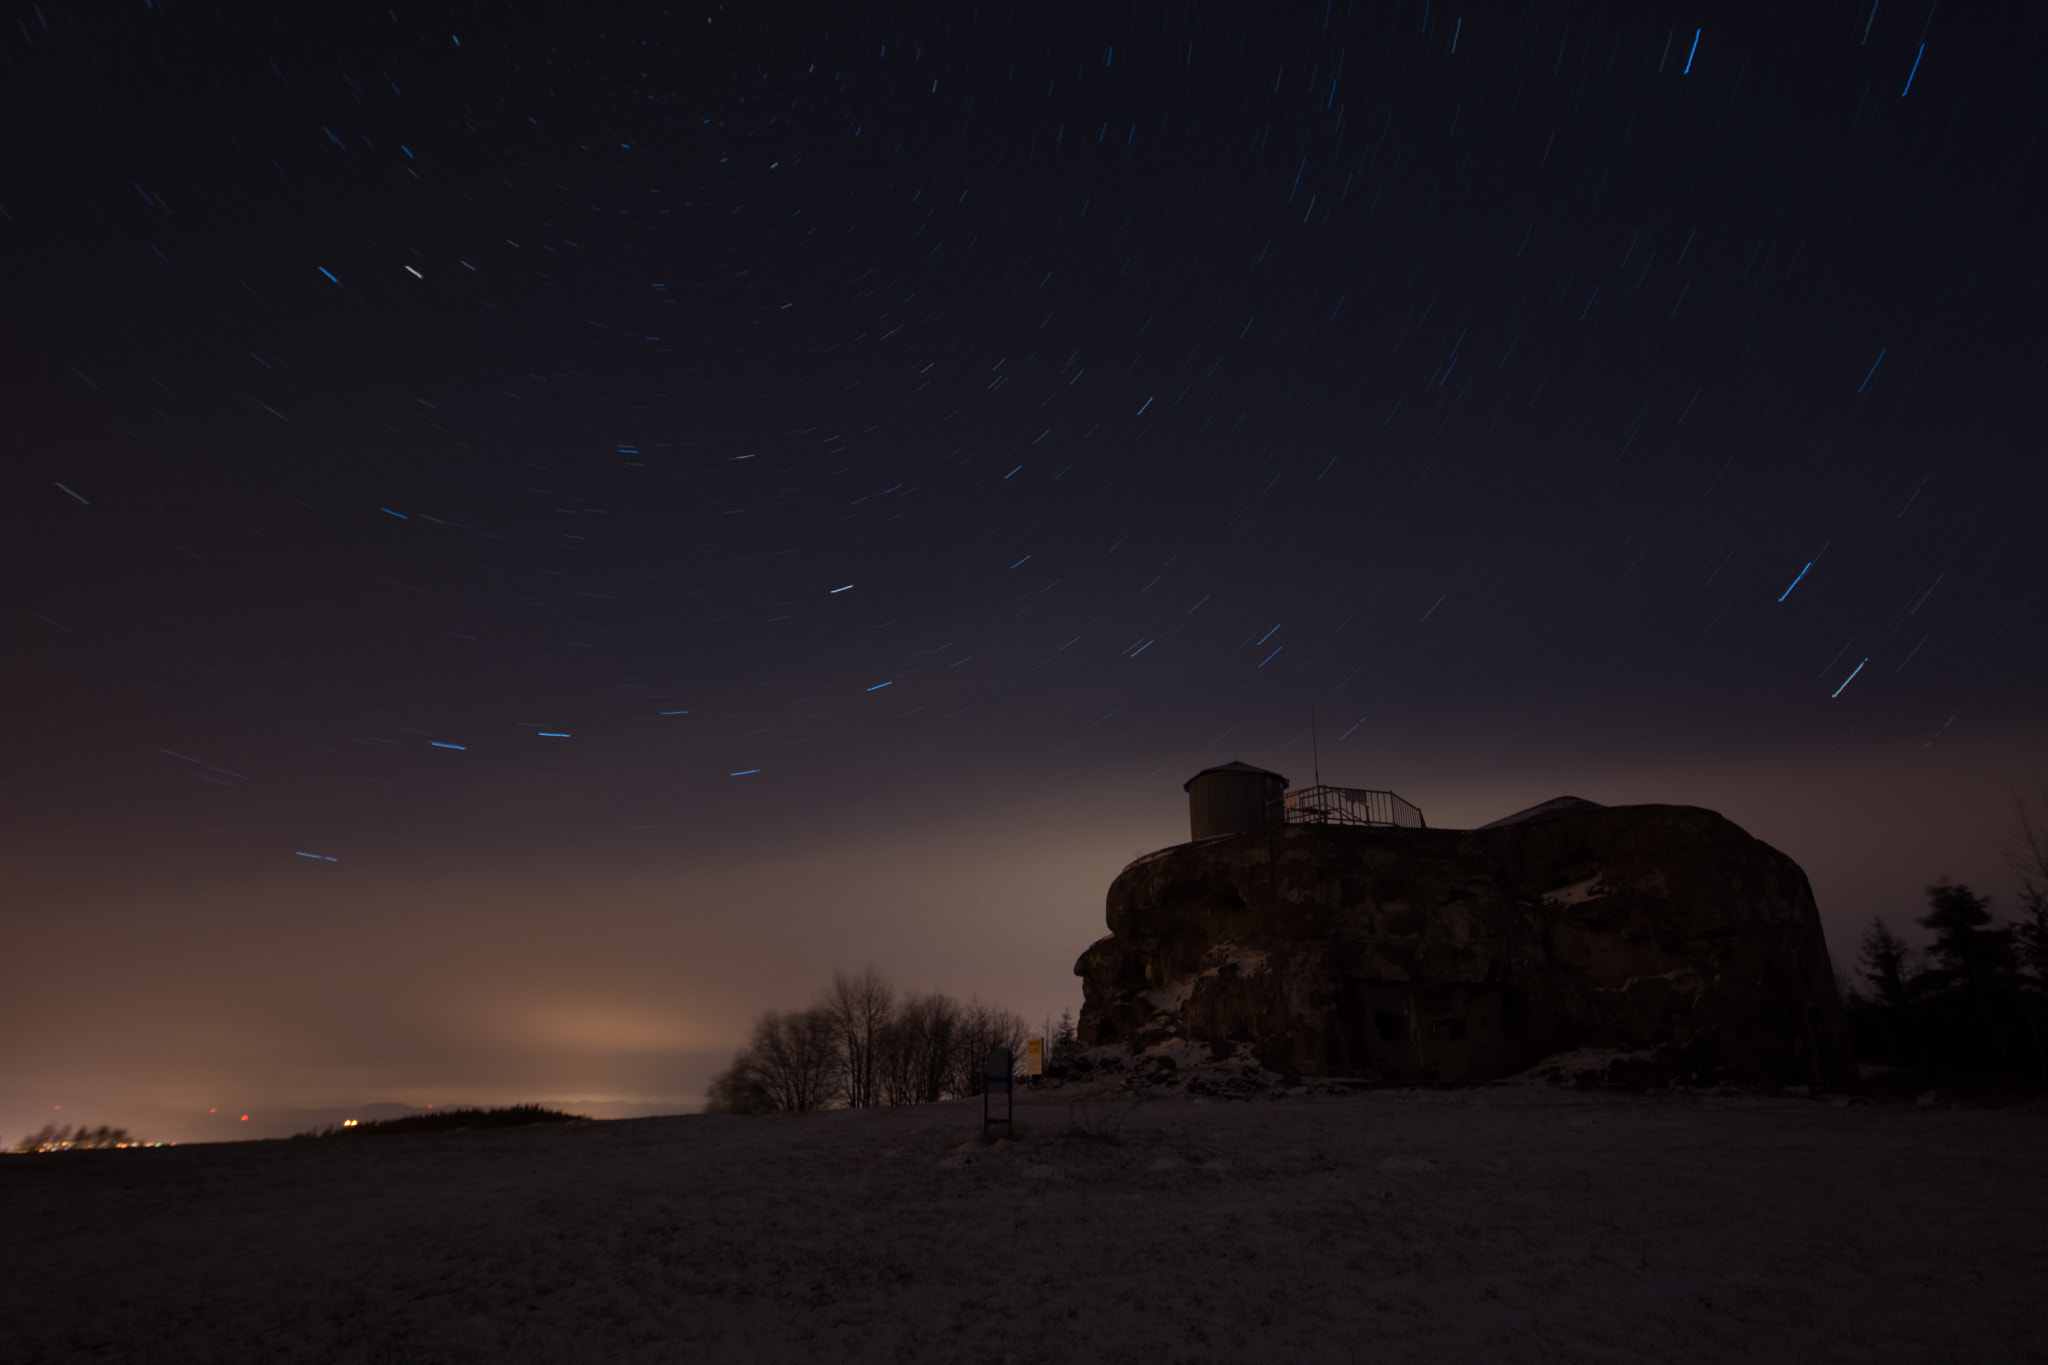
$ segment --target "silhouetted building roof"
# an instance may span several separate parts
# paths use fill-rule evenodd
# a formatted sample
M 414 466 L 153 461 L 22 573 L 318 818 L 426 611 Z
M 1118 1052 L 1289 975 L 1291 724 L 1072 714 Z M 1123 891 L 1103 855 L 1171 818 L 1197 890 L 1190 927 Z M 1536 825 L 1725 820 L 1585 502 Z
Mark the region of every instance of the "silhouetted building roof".
M 1245 773 L 1275 778 L 1279 780 L 1284 787 L 1292 784 L 1282 775 L 1238 761 L 1203 769 L 1182 785 L 1185 792 L 1199 778 L 1216 773 Z

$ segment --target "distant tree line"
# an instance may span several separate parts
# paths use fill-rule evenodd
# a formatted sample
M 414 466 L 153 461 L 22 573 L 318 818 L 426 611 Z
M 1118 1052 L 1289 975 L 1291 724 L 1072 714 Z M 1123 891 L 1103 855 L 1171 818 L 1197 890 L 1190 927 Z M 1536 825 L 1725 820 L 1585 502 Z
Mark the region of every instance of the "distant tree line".
M 756 1018 L 748 1042 L 707 1088 L 707 1110 L 728 1113 L 798 1112 L 825 1108 L 909 1105 L 980 1094 L 983 1064 L 994 1047 L 1007 1047 L 1020 1062 L 1028 1025 L 1018 1014 L 974 1000 L 964 1003 L 942 993 L 898 993 L 872 966 L 859 975 L 838 971 L 811 1009 L 788 1011 L 769 1010 Z
M 332 1124 L 294 1134 L 294 1139 L 377 1136 L 524 1126 L 543 1123 L 584 1122 L 581 1116 L 533 1104 L 486 1108 L 462 1107 L 367 1121 L 349 1121 L 341 1125 Z
M 1925 951 L 1917 954 L 1880 918 L 1873 919 L 1862 940 L 1858 961 L 1864 986 L 1844 991 L 1853 1040 L 1860 1061 L 1906 1068 L 1949 1081 L 1992 1078 L 2048 1087 L 2048 816 L 2018 801 L 2017 836 L 2006 855 L 2019 883 L 2017 916 L 2001 924 L 1993 915 L 1991 898 L 1944 879 L 1927 888 L 1928 912 L 1916 921 L 1934 935 Z
M 147 1145 L 135 1138 L 124 1128 L 105 1126 L 94 1128 L 82 1125 L 76 1128 L 46 1125 L 41 1131 L 29 1136 L 6 1150 L 9 1154 L 24 1154 L 136 1147 Z

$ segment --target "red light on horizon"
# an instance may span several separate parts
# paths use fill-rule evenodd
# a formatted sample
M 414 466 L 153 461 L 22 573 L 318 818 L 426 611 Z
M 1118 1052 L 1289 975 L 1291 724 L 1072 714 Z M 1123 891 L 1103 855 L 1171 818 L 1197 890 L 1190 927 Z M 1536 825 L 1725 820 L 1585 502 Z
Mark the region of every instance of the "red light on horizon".
M 245 1122 L 249 1120 L 249 1115 L 244 1114 L 240 1116 L 240 1121 Z

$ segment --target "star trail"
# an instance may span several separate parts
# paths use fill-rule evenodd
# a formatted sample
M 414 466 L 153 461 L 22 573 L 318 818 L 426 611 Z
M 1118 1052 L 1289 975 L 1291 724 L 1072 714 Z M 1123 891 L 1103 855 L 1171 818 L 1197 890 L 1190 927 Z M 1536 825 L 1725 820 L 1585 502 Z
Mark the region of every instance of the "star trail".
M 105 958 L 52 926 L 6 969 L 18 1002 L 89 986 L 260 1032 L 259 1013 L 219 1014 L 239 974 L 380 1001 L 379 961 L 498 1000 L 559 969 L 592 992 L 645 925 L 715 987 L 668 1004 L 662 1056 L 719 1056 L 797 929 L 782 906 L 691 879 L 743 851 L 1015 808 L 1122 810 L 1059 838 L 1115 841 L 1073 875 L 1086 894 L 1013 986 L 963 884 L 946 951 L 898 925 L 841 923 L 816 948 L 1056 1008 L 1118 860 L 1177 837 L 1182 779 L 1234 756 L 1303 776 L 1308 706 L 1320 706 L 1323 770 L 1479 822 L 1502 791 L 1708 803 L 1686 771 L 1887 773 L 1896 793 L 1969 788 L 1987 818 L 2042 766 L 2044 420 L 2048 9 L 1470 4 L 580 8 L 557 4 L 225 12 L 180 4 L 21 7 L 0 35 L 11 140 L 0 198 L 11 399 L 6 783 L 21 904 L 52 925 L 88 908 L 141 947 Z M 583 932 L 603 897 L 515 890 L 627 874 L 674 881 L 671 900 Z M 1905 821 L 1899 892 L 1992 855 Z M 1825 879 L 1856 861 L 1845 821 L 1810 857 L 1832 930 L 1872 908 Z M 401 1055 L 395 1026 L 355 1022 L 313 1048 L 336 1070 Z M 259 1047 L 207 1075 L 271 1074 Z M 195 963 L 188 988 L 155 982 L 150 963 Z

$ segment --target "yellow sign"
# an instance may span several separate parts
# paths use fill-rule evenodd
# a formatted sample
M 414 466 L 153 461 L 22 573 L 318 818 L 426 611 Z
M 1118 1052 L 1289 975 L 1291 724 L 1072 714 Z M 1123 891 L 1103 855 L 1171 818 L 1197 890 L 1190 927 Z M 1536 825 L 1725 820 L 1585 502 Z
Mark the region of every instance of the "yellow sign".
M 1044 1068 L 1045 1040 L 1041 1037 L 1033 1037 L 1026 1040 L 1024 1070 L 1026 1075 L 1035 1076 L 1043 1074 Z

